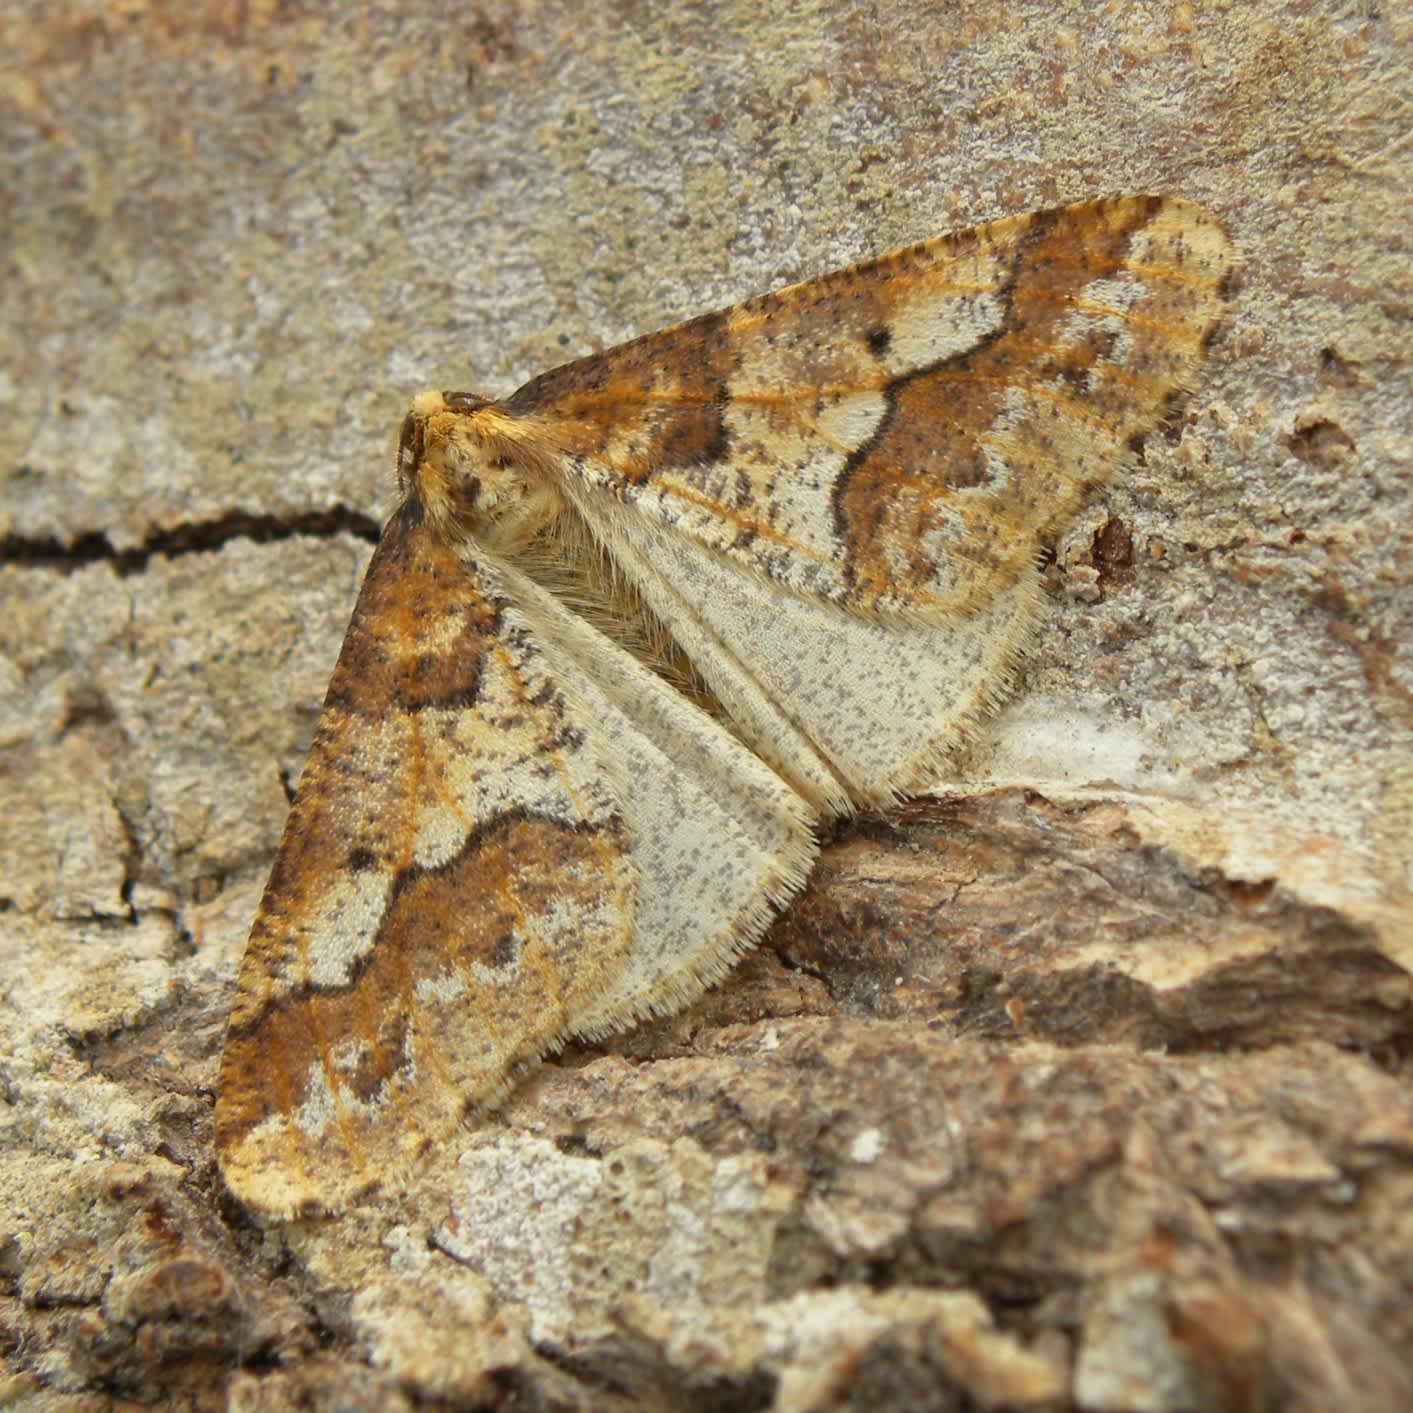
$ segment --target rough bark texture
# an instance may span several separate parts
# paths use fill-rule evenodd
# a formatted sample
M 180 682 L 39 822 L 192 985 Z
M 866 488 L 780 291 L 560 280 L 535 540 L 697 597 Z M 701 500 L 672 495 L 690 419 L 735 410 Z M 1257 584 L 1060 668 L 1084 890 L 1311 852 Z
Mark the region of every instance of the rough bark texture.
M 881 1409 L 1393 1409 L 1413 1406 L 1410 784 L 1409 12 L 1401 5 L 794 4 L 446 5 L 45 5 L 10 2 L 0 38 L 0 548 L 0 1402 L 87 1410 L 128 1399 L 200 1406 Z M 1024 688 L 940 797 L 839 829 L 805 894 L 739 974 L 687 1014 L 549 1065 L 400 1192 L 338 1221 L 261 1229 L 223 1196 L 210 1154 L 211 1085 L 236 962 L 377 518 L 391 503 L 390 432 L 421 385 L 504 391 L 562 358 L 869 253 L 985 218 L 1105 192 L 1179 193 L 1221 210 L 1242 245 L 1246 276 L 1229 332 L 1188 412 L 1055 548 L 1052 608 Z

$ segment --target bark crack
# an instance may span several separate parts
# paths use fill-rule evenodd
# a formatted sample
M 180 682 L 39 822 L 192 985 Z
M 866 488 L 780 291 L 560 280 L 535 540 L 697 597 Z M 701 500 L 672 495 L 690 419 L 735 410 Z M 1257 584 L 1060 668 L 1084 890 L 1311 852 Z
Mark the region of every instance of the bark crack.
M 375 544 L 380 534 L 379 522 L 363 513 L 338 504 L 327 510 L 313 510 L 285 516 L 234 510 L 215 518 L 151 531 L 137 547 L 117 548 L 104 532 L 94 531 L 79 535 L 67 543 L 55 537 L 0 536 L 0 563 L 51 569 L 69 574 L 90 564 L 107 562 L 123 577 L 142 572 L 155 555 L 170 557 L 213 551 L 234 540 L 247 539 L 262 544 L 303 536 L 332 539 L 347 533 Z

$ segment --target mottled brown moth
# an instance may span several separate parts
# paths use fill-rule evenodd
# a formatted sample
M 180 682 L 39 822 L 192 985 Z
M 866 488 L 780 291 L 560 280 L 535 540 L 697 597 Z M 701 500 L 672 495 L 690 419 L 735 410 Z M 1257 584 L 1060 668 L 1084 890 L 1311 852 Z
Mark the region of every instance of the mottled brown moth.
M 240 973 L 220 1075 L 215 1144 L 226 1183 L 250 1207 L 275 1215 L 339 1209 L 410 1163 L 569 1037 L 596 1037 L 686 1005 L 727 972 L 804 881 L 822 818 L 895 800 L 928 784 L 976 719 L 1007 689 L 1038 610 L 1037 552 L 1192 382 L 1223 311 L 1233 252 L 1221 224 L 1205 210 L 1173 198 L 1127 197 L 1016 217 L 952 234 L 682 324 L 544 373 L 501 402 L 463 393 L 422 394 L 403 424 L 396 465 L 400 498 L 367 571 Z

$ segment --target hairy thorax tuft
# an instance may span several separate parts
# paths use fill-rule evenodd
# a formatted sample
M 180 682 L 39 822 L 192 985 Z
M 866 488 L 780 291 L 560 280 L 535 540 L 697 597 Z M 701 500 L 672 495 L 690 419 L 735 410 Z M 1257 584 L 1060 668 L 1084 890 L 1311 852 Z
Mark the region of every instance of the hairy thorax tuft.
M 430 523 L 451 539 L 475 538 L 485 548 L 507 555 L 518 554 L 564 511 L 564 499 L 554 483 L 548 450 L 532 425 L 508 415 L 496 403 L 472 393 L 428 392 L 416 398 L 402 425 L 397 458 L 398 491 L 419 500 Z

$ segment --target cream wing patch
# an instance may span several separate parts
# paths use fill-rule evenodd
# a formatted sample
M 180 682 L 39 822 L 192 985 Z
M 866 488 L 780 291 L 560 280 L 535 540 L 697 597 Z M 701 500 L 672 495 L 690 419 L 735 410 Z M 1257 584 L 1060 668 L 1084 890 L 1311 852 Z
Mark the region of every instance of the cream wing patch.
M 1167 197 L 1125 197 L 1021 216 L 956 233 L 665 330 L 541 375 L 504 401 L 458 392 L 421 394 L 404 421 L 396 460 L 400 503 L 369 566 L 240 972 L 219 1078 L 215 1149 L 229 1188 L 254 1210 L 279 1216 L 344 1208 L 505 1093 L 518 1076 L 571 1034 L 590 1038 L 683 1006 L 724 973 L 798 888 L 814 854 L 813 822 L 923 786 L 979 714 L 1006 690 L 1035 618 L 1037 550 L 1192 383 L 1223 312 L 1233 264 L 1228 236 L 1210 212 Z
M 688 536 L 675 535 L 619 511 L 598 527 L 626 573 L 643 576 L 639 590 L 679 641 L 710 642 L 694 659 L 743 740 L 809 800 L 828 813 L 853 802 L 880 807 L 930 783 L 979 718 L 1004 696 L 1033 627 L 1039 594 L 1038 576 L 1032 567 L 975 613 L 949 623 L 887 622 L 846 613 L 828 602 L 803 597 L 710 551 Z
M 596 725 L 606 776 L 620 805 L 639 878 L 632 947 L 616 978 L 605 977 L 602 992 L 573 1024 L 575 1034 L 595 1038 L 653 1014 L 670 1014 L 682 1008 L 722 975 L 759 936 L 779 905 L 800 888 L 816 853 L 809 812 L 797 794 L 722 727 L 529 580 L 516 577 L 515 594 L 535 623 L 536 639 L 554 651 L 564 689 Z

